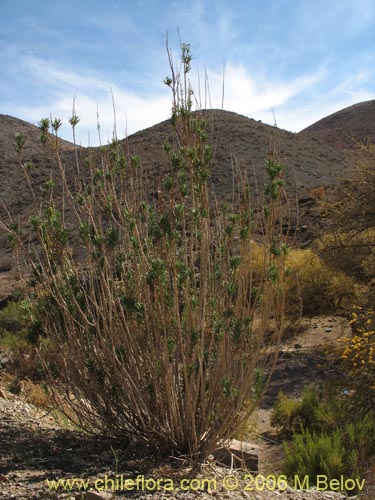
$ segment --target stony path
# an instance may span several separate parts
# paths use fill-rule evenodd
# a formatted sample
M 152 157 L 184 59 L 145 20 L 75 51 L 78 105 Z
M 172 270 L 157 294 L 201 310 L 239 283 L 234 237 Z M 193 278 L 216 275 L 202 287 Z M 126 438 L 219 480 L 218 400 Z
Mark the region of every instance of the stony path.
M 220 468 L 211 463 L 204 466 L 200 476 L 194 476 L 195 480 L 203 481 L 209 478 L 217 483 L 206 484 L 203 491 L 179 490 L 180 480 L 189 478 L 189 470 L 172 460 L 167 463 L 147 453 L 147 449 L 128 448 L 125 452 L 121 443 L 115 443 L 89 436 L 57 423 L 54 417 L 47 410 L 36 407 L 7 390 L 6 380 L 2 379 L 0 366 L 0 500 L 44 500 L 77 499 L 94 500 L 116 498 L 132 498 L 154 500 L 199 500 L 341 500 L 348 497 L 329 491 L 298 491 L 289 486 L 283 491 L 275 490 L 271 480 L 263 492 L 261 482 L 257 490 L 250 491 L 251 484 L 236 471 Z M 283 348 L 285 352 L 271 387 L 271 400 L 266 402 L 256 417 L 259 433 L 269 427 L 269 410 L 273 398 L 281 387 L 291 395 L 297 395 L 301 387 L 301 372 L 305 375 L 306 380 L 321 376 L 320 367 L 316 365 L 315 348 L 335 342 L 342 332 L 341 319 L 313 319 L 310 327 L 298 337 L 291 340 Z M 107 478 L 107 494 L 96 495 L 92 491 L 85 496 L 78 493 L 77 486 L 70 492 L 60 488 L 56 491 L 51 491 L 45 480 L 83 478 L 90 481 L 89 486 L 94 484 L 95 480 Z M 173 491 L 151 491 L 145 487 L 114 494 L 108 492 L 112 485 L 137 476 L 147 479 L 158 478 L 173 478 Z M 196 482 L 192 486 L 197 487 L 200 483 Z M 369 497 L 363 497 L 367 500 L 375 500 Z M 268 453 L 273 453 L 272 445 Z
M 111 443 L 86 436 L 73 430 L 62 429 L 47 412 L 27 403 L 21 398 L 10 393 L 0 385 L 0 500 L 33 500 L 82 498 L 79 493 L 72 494 L 62 490 L 51 491 L 46 484 L 46 480 L 74 478 L 87 478 L 93 482 L 97 479 L 106 477 L 114 479 L 142 476 L 152 478 L 153 474 L 145 473 L 145 469 L 158 470 L 158 465 L 154 459 L 143 458 L 134 453 L 125 458 L 118 455 L 122 451 L 111 448 Z M 156 500 L 169 499 L 193 500 L 197 499 L 270 500 L 338 500 L 346 497 L 336 493 L 317 491 L 296 491 L 289 487 L 284 491 L 247 491 L 251 486 L 248 479 L 242 480 L 239 472 L 221 468 L 208 464 L 193 484 L 194 488 L 209 477 L 216 482 L 210 484 L 211 490 L 205 491 L 177 491 L 177 487 L 185 471 L 168 466 L 165 470 L 159 463 L 158 477 L 173 478 L 173 491 L 165 491 L 151 492 L 152 483 L 143 491 L 131 491 L 121 494 L 95 496 L 92 492 L 86 496 L 86 500 L 92 500 L 102 498 L 144 498 Z M 116 464 L 120 473 L 115 474 Z M 271 481 L 269 488 L 274 488 Z

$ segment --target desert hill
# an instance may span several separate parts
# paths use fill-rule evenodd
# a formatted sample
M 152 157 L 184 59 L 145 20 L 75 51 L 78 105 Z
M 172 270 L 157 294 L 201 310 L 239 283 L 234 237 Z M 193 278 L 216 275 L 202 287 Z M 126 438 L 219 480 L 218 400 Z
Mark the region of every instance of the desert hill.
M 298 190 L 307 190 L 317 186 L 333 184 L 349 165 L 348 160 L 344 154 L 331 147 L 323 147 L 314 137 L 310 137 L 304 133 L 296 134 L 267 125 L 232 112 L 214 110 L 205 112 L 211 125 L 210 138 L 215 150 L 215 159 L 212 171 L 212 181 L 217 190 L 223 194 L 232 189 L 232 165 L 247 169 L 252 176 L 255 172 L 258 182 L 263 170 L 264 161 L 270 150 L 285 164 L 288 185 L 290 190 L 296 186 Z M 0 114 L 0 198 L 11 209 L 16 208 L 16 212 L 27 209 L 28 194 L 20 188 L 24 183 L 24 174 L 18 164 L 18 156 L 15 150 L 15 133 L 22 132 L 26 137 L 24 160 L 30 160 L 36 165 L 31 174 L 37 185 L 50 178 L 54 165 L 50 151 L 39 142 L 39 132 L 38 128 L 22 120 Z M 172 131 L 170 123 L 166 121 L 135 134 L 124 140 L 124 145 L 130 152 L 140 156 L 143 168 L 148 174 L 148 178 L 158 180 L 168 167 L 167 159 L 162 150 L 162 143 L 172 138 Z M 68 172 L 74 161 L 74 144 L 61 140 L 60 145 Z
M 230 198 L 233 187 L 233 172 L 238 168 L 248 173 L 254 185 L 263 186 L 264 160 L 271 153 L 285 165 L 287 188 L 293 202 L 310 195 L 312 189 L 322 186 L 329 188 L 337 185 L 338 181 L 350 171 L 353 159 L 344 150 L 351 145 L 350 133 L 355 133 L 358 139 L 369 137 L 375 139 L 375 101 L 368 101 L 340 111 L 316 123 L 298 134 L 291 133 L 232 112 L 217 110 L 204 111 L 209 123 L 209 136 L 215 152 L 211 178 L 216 194 L 222 199 Z M 49 149 L 40 143 L 38 128 L 22 120 L 0 114 L 0 219 L 7 219 L 9 211 L 14 219 L 27 220 L 33 212 L 33 200 L 15 150 L 15 133 L 21 132 L 26 136 L 23 161 L 32 161 L 34 166 L 30 172 L 32 183 L 37 192 L 45 181 L 58 177 L 53 156 Z M 152 190 L 156 190 L 163 176 L 169 168 L 168 158 L 162 147 L 164 142 L 173 140 L 173 130 L 168 120 L 123 139 L 122 143 L 125 150 L 140 157 L 142 168 L 146 173 Z M 69 179 L 74 183 L 75 157 L 74 144 L 60 140 L 61 156 Z M 0 229 L 0 260 L 10 252 L 5 232 Z M 82 159 L 90 152 L 96 152 L 99 148 L 79 148 L 79 154 Z M 301 214 L 308 215 L 309 209 Z
M 302 193 L 320 185 L 329 186 L 337 182 L 337 177 L 351 165 L 343 153 L 330 147 L 323 147 L 318 141 L 271 126 L 232 112 L 217 110 L 205 111 L 210 124 L 210 141 L 214 147 L 215 157 L 212 169 L 212 181 L 216 191 L 223 196 L 232 191 L 232 169 L 238 167 L 245 170 L 259 182 L 263 175 L 264 167 L 264 162 L 270 152 L 284 164 L 289 191 L 294 193 L 296 188 L 298 192 Z M 139 155 L 144 167 L 151 177 L 158 178 L 168 166 L 165 155 L 160 154 L 163 141 L 172 138 L 172 132 L 169 122 L 166 121 L 130 136 L 127 140 L 131 151 Z
M 28 207 L 31 201 L 31 196 L 26 186 L 26 180 L 23 171 L 19 164 L 19 157 L 16 151 L 16 144 L 15 137 L 16 133 L 21 133 L 25 136 L 26 140 L 24 149 L 23 160 L 32 162 L 34 166 L 30 172 L 30 174 L 35 186 L 39 186 L 50 177 L 51 169 L 51 165 L 53 165 L 53 156 L 49 148 L 43 145 L 39 139 L 40 133 L 39 128 L 29 123 L 19 119 L 5 115 L 0 115 L 0 203 L 5 205 L 9 209 L 13 216 L 17 216 L 28 210 Z M 59 139 L 60 147 L 68 164 L 74 159 L 74 145 L 65 140 Z M 0 210 L 0 218 L 2 214 L 1 210 L 3 206 Z
M 336 149 L 346 149 L 355 147 L 357 142 L 365 143 L 369 140 L 374 142 L 375 136 L 375 100 L 370 100 L 350 106 L 328 116 L 311 125 L 299 133 L 298 135 L 307 139 L 311 138 L 319 140 L 322 144 L 330 146 Z

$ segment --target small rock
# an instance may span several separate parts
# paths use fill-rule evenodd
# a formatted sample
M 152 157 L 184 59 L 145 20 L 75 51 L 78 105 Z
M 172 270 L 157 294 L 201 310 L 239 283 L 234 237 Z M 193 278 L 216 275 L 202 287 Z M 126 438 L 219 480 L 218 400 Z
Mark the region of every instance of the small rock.
M 113 495 L 110 493 L 104 492 L 88 491 L 86 494 L 86 499 L 84 500 L 111 500 L 113 499 Z
M 10 475 L 10 479 L 16 480 L 22 478 L 22 474 L 21 474 L 18 472 L 14 472 Z
M 325 328 L 325 332 L 328 333 L 332 332 L 332 328 Z
M 77 494 L 73 497 L 73 500 L 84 500 L 88 497 L 86 497 L 86 493 L 85 492 L 81 492 Z
M 251 500 L 251 498 L 249 494 L 245 491 L 242 491 L 241 493 L 244 498 L 248 500 Z
M 215 450 L 213 454 L 216 460 L 228 466 L 236 468 L 246 466 L 246 468 L 252 471 L 258 471 L 259 451 L 259 445 L 244 441 L 234 440 L 231 441 L 227 447 L 222 446 L 220 449 Z
M 9 360 L 8 359 L 8 358 L 0 353 L 0 369 L 4 369 L 6 366 Z

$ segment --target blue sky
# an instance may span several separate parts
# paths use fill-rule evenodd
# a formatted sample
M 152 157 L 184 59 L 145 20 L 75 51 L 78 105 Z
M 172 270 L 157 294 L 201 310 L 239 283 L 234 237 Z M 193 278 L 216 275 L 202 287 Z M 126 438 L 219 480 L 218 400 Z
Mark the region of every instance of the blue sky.
M 191 44 L 193 59 L 192 81 L 196 88 L 198 71 L 202 81 L 205 70 L 209 78 L 210 102 L 202 103 L 215 108 L 221 108 L 222 72 L 225 64 L 225 89 L 224 108 L 272 124 L 274 112 L 278 126 L 296 132 L 328 114 L 355 103 L 375 98 L 375 0 L 160 0 L 0 0 L 0 113 L 12 115 L 34 123 L 46 116 L 61 117 L 67 124 L 75 97 L 76 112 L 80 117 L 79 140 L 83 145 L 99 143 L 96 127 L 98 111 L 103 140 L 111 139 L 113 130 L 112 92 L 115 99 L 118 135 L 122 137 L 168 118 L 170 114 L 170 93 L 161 82 L 169 73 L 165 43 L 167 31 L 174 56 L 178 57 L 178 28 L 183 41 Z M 62 136 L 70 141 L 71 135 L 68 126 L 63 126 Z

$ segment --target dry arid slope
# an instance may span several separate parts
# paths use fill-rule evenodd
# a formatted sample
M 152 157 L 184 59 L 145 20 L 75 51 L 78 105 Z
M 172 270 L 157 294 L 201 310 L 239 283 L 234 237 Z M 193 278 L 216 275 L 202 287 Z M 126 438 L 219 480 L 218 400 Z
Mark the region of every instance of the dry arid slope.
M 232 176 L 233 164 L 247 169 L 258 181 L 262 178 L 264 161 L 271 149 L 285 165 L 289 191 L 294 192 L 295 186 L 301 193 L 317 186 L 335 184 L 342 171 L 350 167 L 345 155 L 330 147 L 323 147 L 315 139 L 281 130 L 234 113 L 225 111 L 214 110 L 205 112 L 210 124 L 210 139 L 215 149 L 215 158 L 212 171 L 212 181 L 218 193 L 225 196 L 232 191 Z M 54 174 L 55 165 L 50 150 L 39 142 L 39 132 L 37 127 L 16 118 L 0 115 L 0 198 L 15 216 L 27 212 L 31 200 L 22 170 L 18 163 L 18 156 L 15 150 L 15 134 L 20 131 L 27 137 L 23 160 L 31 160 L 35 166 L 31 173 L 33 180 L 37 186 Z M 148 178 L 156 187 L 162 175 L 168 168 L 168 161 L 162 150 L 162 143 L 173 137 L 170 123 L 166 121 L 135 134 L 124 140 L 124 146 L 131 152 L 140 156 L 144 170 L 148 172 Z M 74 146 L 69 142 L 61 141 L 62 156 L 68 172 L 74 169 Z M 82 147 L 81 154 L 85 154 L 87 150 Z
M 355 147 L 357 142 L 363 143 L 375 140 L 375 100 L 370 100 L 347 107 L 322 119 L 303 130 L 298 135 L 307 139 L 317 139 L 322 144 L 330 146 L 336 149 L 346 149 Z
M 0 115 L 0 202 L 6 206 L 15 218 L 28 210 L 31 200 L 31 193 L 27 187 L 27 183 L 23 172 L 19 164 L 19 158 L 16 149 L 16 144 L 15 137 L 16 133 L 22 133 L 26 138 L 23 157 L 24 161 L 33 161 L 34 167 L 30 173 L 32 179 L 35 186 L 40 185 L 45 181 L 49 179 L 51 174 L 51 166 L 54 166 L 53 156 L 49 148 L 44 146 L 39 140 L 40 133 L 38 127 L 22 120 L 5 115 Z M 60 140 L 60 147 L 68 164 L 74 164 L 74 145 L 66 141 Z M 4 209 L 3 205 L 0 209 L 0 211 Z
M 234 165 L 247 170 L 250 176 L 256 179 L 260 183 L 264 170 L 264 162 L 270 151 L 284 164 L 285 168 L 288 190 L 293 193 L 296 187 L 299 192 L 303 193 L 312 188 L 322 185 L 328 186 L 337 182 L 337 175 L 349 167 L 349 162 L 345 155 L 329 147 L 323 147 L 314 139 L 301 137 L 296 134 L 270 126 L 238 114 L 232 112 L 217 110 L 205 111 L 209 124 L 210 140 L 214 148 L 215 156 L 212 168 L 212 179 L 216 192 L 225 196 L 232 191 L 232 173 Z M 163 122 L 155 126 L 137 133 L 128 138 L 130 151 L 135 151 L 141 158 L 143 165 L 155 180 L 159 178 L 160 174 L 167 168 L 166 158 L 160 154 L 163 141 L 172 137 L 172 131 L 168 122 Z
M 235 113 L 219 110 L 204 111 L 209 124 L 209 136 L 215 152 L 211 179 L 216 193 L 220 199 L 230 198 L 233 187 L 233 173 L 238 167 L 243 171 L 247 171 L 253 182 L 261 191 L 265 159 L 270 152 L 285 165 L 287 188 L 292 205 L 297 206 L 297 200 L 311 198 L 311 190 L 320 186 L 327 188 L 334 187 L 352 168 L 354 158 L 345 151 L 353 145 L 352 136 L 358 140 L 375 139 L 375 101 L 368 101 L 347 108 L 325 118 L 297 134 L 276 128 Z M 0 114 L 0 220 L 6 220 L 9 212 L 15 220 L 26 221 L 33 212 L 33 200 L 15 150 L 15 133 L 22 132 L 26 137 L 24 160 L 33 162 L 34 166 L 31 172 L 32 182 L 37 191 L 43 183 L 51 178 L 58 178 L 57 168 L 50 149 L 39 142 L 39 129 L 23 120 Z M 168 120 L 123 139 L 123 148 L 140 156 L 142 168 L 147 174 L 151 190 L 157 190 L 160 181 L 169 167 L 167 155 L 163 151 L 163 142 L 173 140 L 173 130 Z M 60 141 L 61 156 L 69 179 L 74 183 L 75 159 L 74 145 L 66 141 Z M 0 229 L 0 263 L 9 258 L 10 250 L 5 232 Z M 309 217 L 310 206 L 300 211 L 300 217 Z M 90 151 L 86 148 L 79 148 L 79 156 L 84 157 Z M 303 241 L 308 242 L 311 237 L 306 231 Z

